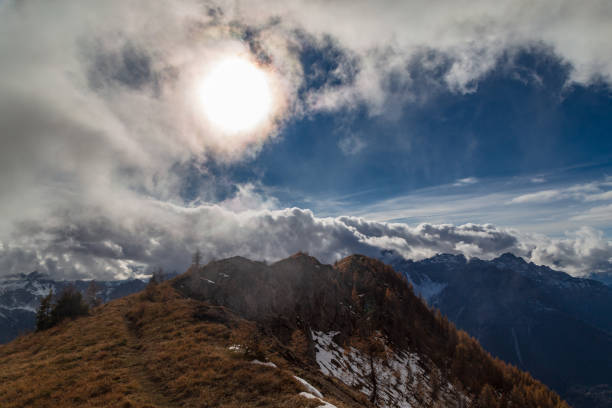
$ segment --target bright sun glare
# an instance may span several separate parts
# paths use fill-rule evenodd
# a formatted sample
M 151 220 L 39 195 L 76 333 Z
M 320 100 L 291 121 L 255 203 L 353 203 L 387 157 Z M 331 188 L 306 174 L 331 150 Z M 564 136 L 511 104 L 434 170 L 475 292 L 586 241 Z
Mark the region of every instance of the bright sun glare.
M 246 59 L 237 57 L 224 60 L 214 67 L 205 78 L 200 89 L 200 97 L 202 101 L 204 111 L 209 121 L 223 131 L 230 133 L 237 133 L 253 130 L 267 118 L 271 111 L 272 95 L 267 75 L 264 71 Z

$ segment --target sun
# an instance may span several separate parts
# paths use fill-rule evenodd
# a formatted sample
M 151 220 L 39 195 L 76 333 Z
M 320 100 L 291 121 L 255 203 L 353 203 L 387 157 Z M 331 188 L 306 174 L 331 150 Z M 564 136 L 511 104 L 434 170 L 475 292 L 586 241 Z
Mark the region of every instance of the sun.
M 204 112 L 208 120 L 216 127 L 226 133 L 242 133 L 256 130 L 271 115 L 272 101 L 272 94 L 268 76 L 263 70 L 247 59 L 238 57 L 224 59 L 216 64 L 204 78 L 199 89 L 199 94 Z

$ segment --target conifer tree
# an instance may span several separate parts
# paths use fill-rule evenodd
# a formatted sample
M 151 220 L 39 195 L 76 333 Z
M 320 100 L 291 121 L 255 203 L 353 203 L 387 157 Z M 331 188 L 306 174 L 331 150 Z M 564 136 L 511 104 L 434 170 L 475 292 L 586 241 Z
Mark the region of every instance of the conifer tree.
M 102 304 L 102 300 L 98 295 L 98 291 L 100 290 L 100 286 L 96 282 L 94 279 L 89 284 L 86 290 L 85 295 L 85 300 L 89 307 L 96 307 Z
M 192 258 L 192 264 L 197 267 L 199 267 L 201 262 L 201 253 L 199 249 L 197 249 L 193 255 Z
M 36 330 L 39 331 L 50 328 L 58 324 L 66 318 L 74 318 L 89 314 L 89 306 L 84 300 L 82 295 L 77 289 L 72 286 L 67 286 L 61 293 L 55 302 L 53 302 L 53 294 L 51 290 L 48 295 L 42 299 L 36 317 Z
M 478 398 L 477 405 L 480 408 L 496 408 L 499 406 L 495 392 L 493 388 L 487 383 L 482 389 Z
M 51 321 L 52 301 L 53 293 L 51 289 L 48 295 L 42 298 L 37 312 L 36 319 L 36 331 L 44 330 L 51 327 Z
M 67 318 L 75 318 L 79 316 L 87 315 L 89 311 L 89 307 L 85 302 L 81 293 L 77 289 L 72 286 L 69 286 L 63 290 L 52 309 L 51 314 L 51 324 L 55 325 Z

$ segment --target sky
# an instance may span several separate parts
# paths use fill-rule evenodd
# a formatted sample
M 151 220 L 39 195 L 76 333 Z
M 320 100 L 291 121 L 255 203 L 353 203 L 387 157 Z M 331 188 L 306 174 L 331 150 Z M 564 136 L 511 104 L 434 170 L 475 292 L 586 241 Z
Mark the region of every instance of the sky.
M 430 1 L 300 0 L 291 1 L 115 0 L 88 2 L 77 0 L 2 0 L 0 12 L 0 276 L 37 270 L 61 279 L 118 279 L 141 276 L 155 268 L 183 272 L 198 248 L 205 261 L 239 255 L 272 262 L 302 250 L 328 263 L 355 252 L 375 256 L 390 248 L 409 259 L 420 259 L 444 252 L 489 259 L 508 252 L 577 276 L 612 271 L 612 4 L 608 1 Z M 268 115 L 254 128 L 232 134 L 209 121 L 202 109 L 202 84 L 219 63 L 234 58 L 247 60 L 265 72 L 273 102 Z M 238 121 L 242 98 L 227 101 Z

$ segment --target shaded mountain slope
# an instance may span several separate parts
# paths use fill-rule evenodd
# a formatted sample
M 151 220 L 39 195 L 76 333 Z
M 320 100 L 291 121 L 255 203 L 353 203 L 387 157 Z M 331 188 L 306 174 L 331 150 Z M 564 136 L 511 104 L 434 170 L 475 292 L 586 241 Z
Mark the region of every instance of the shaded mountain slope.
M 441 316 L 432 314 L 425 304 L 415 296 L 403 277 L 381 262 L 362 256 L 351 256 L 331 266 L 321 264 L 313 258 L 302 253 L 268 266 L 241 258 L 235 258 L 211 263 L 204 268 L 191 270 L 174 281 L 174 286 L 187 296 L 226 306 L 264 325 L 282 342 L 288 342 L 295 331 L 304 331 L 312 344 L 309 332 L 332 333 L 336 345 L 358 344 L 367 349 L 375 338 L 384 338 L 384 345 L 396 351 L 417 353 L 428 369 L 469 396 L 478 396 L 486 385 L 490 385 L 501 394 L 500 400 L 508 400 L 513 392 L 518 400 L 521 386 L 513 387 L 522 381 L 523 374 L 489 357 L 477 343 L 463 333 L 457 332 L 451 324 Z M 318 363 L 310 346 L 310 363 Z M 526 387 L 542 387 L 531 381 Z M 371 390 L 377 387 L 370 383 L 365 389 Z M 524 394 L 534 393 L 533 389 Z M 368 383 L 367 378 L 360 381 Z
M 48 330 L 23 336 L 0 348 L 0 407 L 34 406 L 207 407 L 407 407 L 567 407 L 560 398 L 526 374 L 491 358 L 472 338 L 458 331 L 439 315 L 435 315 L 411 291 L 404 278 L 380 262 L 359 255 L 347 258 L 333 266 L 320 264 L 313 258 L 300 254 L 269 266 L 237 257 L 192 269 L 172 281 L 147 287 L 144 292 L 95 308 L 91 316 L 69 321 Z
M 510 254 L 505 254 L 491 261 L 472 259 L 468 261 L 461 255 L 440 255 L 418 262 L 407 261 L 387 252 L 383 258 L 401 272 L 428 298 L 428 302 L 437 307 L 459 327 L 478 339 L 485 349 L 494 355 L 527 371 L 556 390 L 576 407 L 609 407 L 612 402 L 612 289 L 596 281 L 576 278 L 549 268 L 532 264 Z

